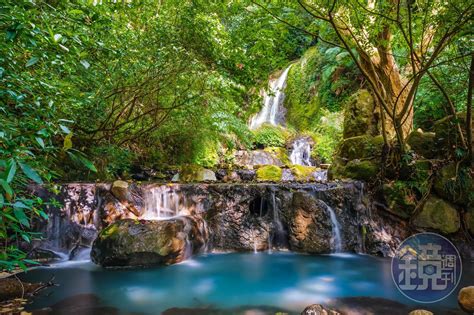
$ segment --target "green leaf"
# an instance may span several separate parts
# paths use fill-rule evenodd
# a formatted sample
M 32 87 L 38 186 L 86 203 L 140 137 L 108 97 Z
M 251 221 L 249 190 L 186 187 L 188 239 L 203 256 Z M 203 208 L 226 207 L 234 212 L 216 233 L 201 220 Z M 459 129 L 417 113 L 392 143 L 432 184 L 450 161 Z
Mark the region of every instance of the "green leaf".
M 23 209 L 14 207 L 14 214 L 16 218 L 17 218 L 20 223 L 21 224 L 27 227 L 29 227 L 30 226 L 29 221 L 26 215 L 23 210 Z
M 63 125 L 60 125 L 61 130 L 65 133 L 67 134 L 71 133 L 70 129 L 67 127 Z
M 12 205 L 16 208 L 30 209 L 32 207 L 30 207 L 26 205 L 22 202 L 21 201 L 17 201 Z
M 41 178 L 36 171 L 27 164 L 18 162 L 24 174 L 29 178 L 35 182 L 39 184 L 43 184 L 43 182 Z
M 30 243 L 31 241 L 31 240 L 28 235 L 29 234 L 23 233 L 22 232 L 21 236 L 26 242 Z
M 42 138 L 38 137 L 35 138 L 38 144 L 44 149 L 45 147 L 44 140 Z
M 4 199 L 3 194 L 0 194 L 0 208 L 3 207 L 4 203 Z
M 28 61 L 25 66 L 28 67 L 29 67 L 37 63 L 39 59 L 38 57 L 33 57 L 29 60 Z
M 7 170 L 6 175 L 6 179 L 7 183 L 11 183 L 15 175 L 17 167 L 16 164 L 15 160 L 11 159 L 9 163 L 9 167 Z
M 0 184 L 8 195 L 13 196 L 13 191 L 9 184 L 4 180 L 2 179 L 0 179 Z M 8 197 L 7 198 L 8 200 Z

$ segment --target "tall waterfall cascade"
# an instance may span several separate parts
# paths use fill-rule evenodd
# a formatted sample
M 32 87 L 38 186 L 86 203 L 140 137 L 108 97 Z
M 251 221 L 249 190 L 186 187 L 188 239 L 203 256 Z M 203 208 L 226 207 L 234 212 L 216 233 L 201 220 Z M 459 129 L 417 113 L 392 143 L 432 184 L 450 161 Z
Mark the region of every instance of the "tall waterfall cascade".
M 291 162 L 295 165 L 299 165 L 312 166 L 312 164 L 310 160 L 311 152 L 311 146 L 307 138 L 302 138 L 295 141 L 294 141 L 291 152 L 290 157 Z
M 285 97 L 284 90 L 286 86 L 286 82 L 289 70 L 291 66 L 288 66 L 276 80 L 270 80 L 269 85 L 269 92 L 265 91 L 264 96 L 264 103 L 263 107 L 260 112 L 251 119 L 250 125 L 250 129 L 255 129 L 262 125 L 262 124 L 267 123 L 274 125 L 279 125 L 278 116 L 280 108 L 283 103 Z

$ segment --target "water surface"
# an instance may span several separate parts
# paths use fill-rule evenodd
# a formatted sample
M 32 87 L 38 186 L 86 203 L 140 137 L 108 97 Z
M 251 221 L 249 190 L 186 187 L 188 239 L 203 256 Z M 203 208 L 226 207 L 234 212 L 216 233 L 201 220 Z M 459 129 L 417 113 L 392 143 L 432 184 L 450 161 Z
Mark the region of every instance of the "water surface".
M 22 276 L 27 281 L 45 281 L 54 275 L 59 287 L 48 289 L 39 296 L 29 308 L 34 309 L 50 306 L 66 298 L 79 294 L 95 294 L 101 301 L 101 305 L 110 306 L 129 313 L 158 314 L 171 308 L 216 309 L 231 311 L 240 308 L 270 308 L 292 313 L 299 313 L 308 305 L 315 303 L 342 303 L 345 299 L 351 303 L 374 304 L 381 303 L 386 300 L 372 300 L 379 297 L 405 304 L 412 310 L 416 305 L 398 292 L 392 281 L 390 270 L 390 260 L 368 256 L 344 254 L 336 255 L 305 255 L 290 253 L 230 253 L 203 255 L 176 265 L 145 269 L 115 270 L 105 270 L 87 261 L 69 262 L 35 269 Z M 456 299 L 459 288 L 451 297 L 434 304 L 417 306 L 427 309 L 443 311 L 447 308 L 457 308 Z M 465 285 L 473 279 L 472 264 L 464 268 L 463 281 Z M 368 296 L 371 300 L 355 298 Z

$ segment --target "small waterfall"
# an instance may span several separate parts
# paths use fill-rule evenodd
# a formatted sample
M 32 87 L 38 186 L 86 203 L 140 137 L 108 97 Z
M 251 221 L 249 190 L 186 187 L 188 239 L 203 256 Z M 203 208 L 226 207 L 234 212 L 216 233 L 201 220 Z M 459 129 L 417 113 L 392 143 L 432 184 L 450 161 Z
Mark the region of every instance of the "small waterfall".
M 285 95 L 283 91 L 286 86 L 286 81 L 289 70 L 291 66 L 288 66 L 282 73 L 278 79 L 274 80 L 270 80 L 269 85 L 271 91 L 264 93 L 264 103 L 263 107 L 259 113 L 251 119 L 250 125 L 250 129 L 255 129 L 265 123 L 269 123 L 273 125 L 278 125 L 278 114 L 280 111 L 280 105 L 283 103 Z
M 290 156 L 291 163 L 295 165 L 299 165 L 312 166 L 310 159 L 311 153 L 311 146 L 309 140 L 306 138 L 300 138 L 293 142 L 293 147 Z
M 156 220 L 173 217 L 178 215 L 185 214 L 184 199 L 174 186 L 163 185 L 150 188 L 150 189 L 145 192 L 144 202 L 145 200 L 144 212 L 140 219 L 151 220 Z
M 334 211 L 331 207 L 321 200 L 320 200 L 325 206 L 330 216 L 330 217 L 332 228 L 331 247 L 333 251 L 334 252 L 338 253 L 342 251 L 342 243 L 341 232 L 341 228 Z
M 269 253 L 272 253 L 273 246 L 274 247 L 278 248 L 282 246 L 285 241 L 286 237 L 284 228 L 280 218 L 279 210 L 276 201 L 275 192 L 271 192 L 272 202 L 272 230 L 270 234 L 269 232 L 268 247 Z

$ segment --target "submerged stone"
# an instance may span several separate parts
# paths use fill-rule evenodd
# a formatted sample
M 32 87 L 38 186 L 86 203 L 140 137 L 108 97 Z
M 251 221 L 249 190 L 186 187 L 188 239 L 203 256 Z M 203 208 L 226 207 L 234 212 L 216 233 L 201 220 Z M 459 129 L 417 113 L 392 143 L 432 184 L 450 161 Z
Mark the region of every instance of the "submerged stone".
M 421 212 L 415 217 L 413 222 L 416 226 L 425 228 L 429 228 L 437 230 L 443 233 L 448 234 L 453 233 L 459 230 L 460 226 L 460 217 L 458 211 L 449 203 L 439 198 L 434 196 L 430 196 L 427 200 Z
M 167 265 L 180 262 L 187 258 L 192 254 L 198 252 L 205 247 L 208 237 L 208 232 L 205 222 L 199 218 L 186 216 L 166 220 L 150 221 L 140 221 L 128 219 L 118 221 L 103 229 L 93 244 L 91 256 L 93 262 L 105 267 L 127 267 L 138 266 Z

